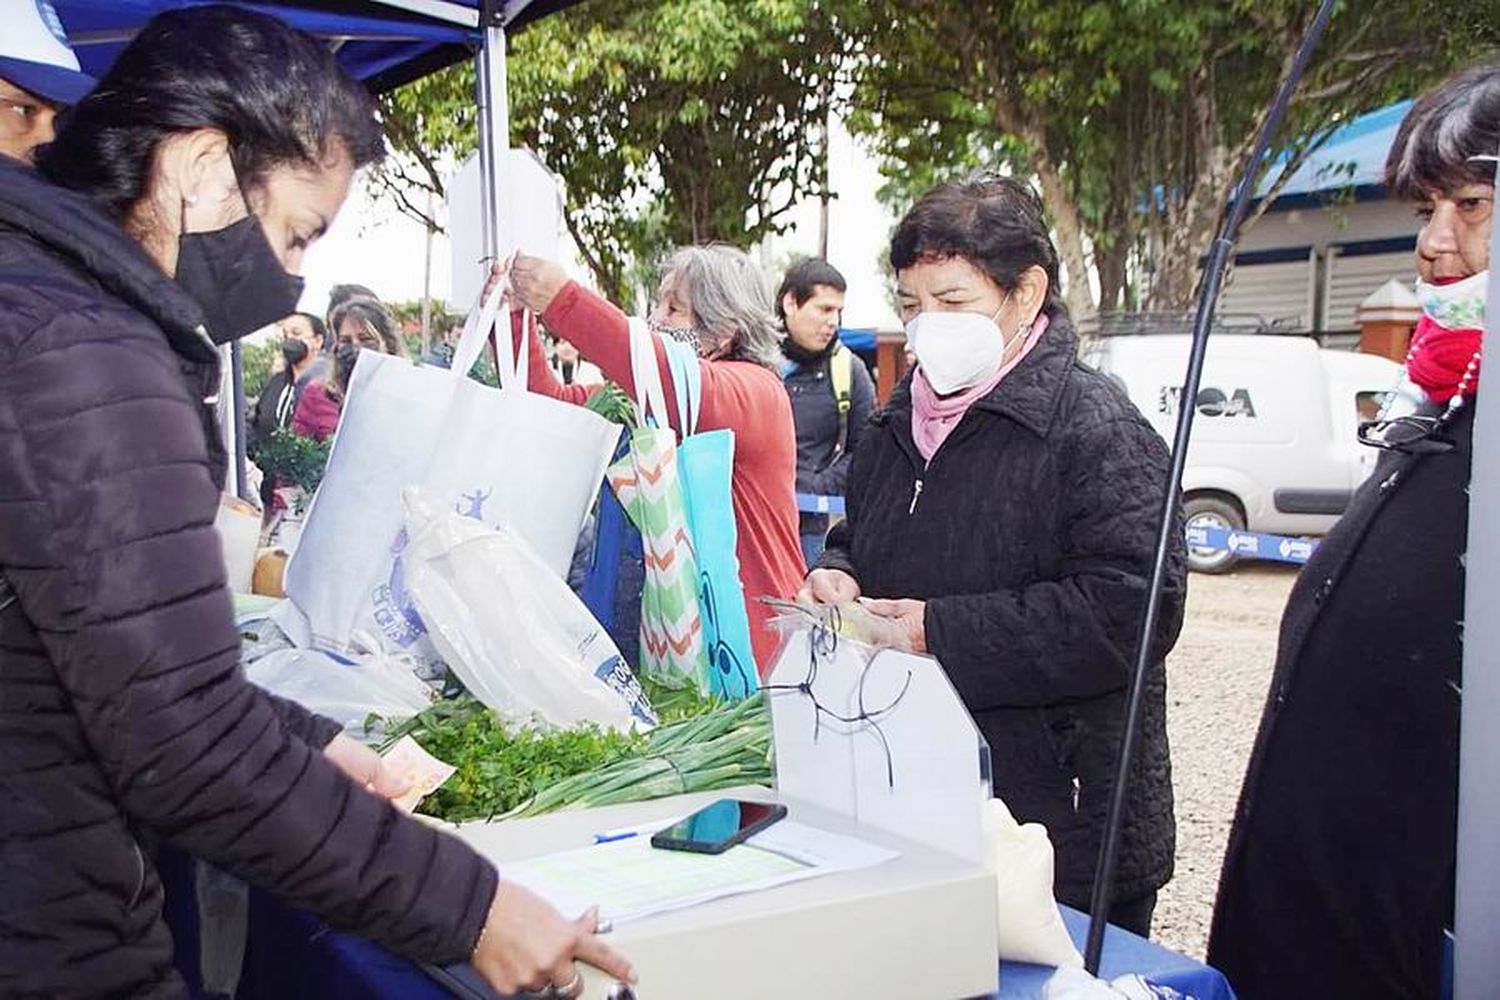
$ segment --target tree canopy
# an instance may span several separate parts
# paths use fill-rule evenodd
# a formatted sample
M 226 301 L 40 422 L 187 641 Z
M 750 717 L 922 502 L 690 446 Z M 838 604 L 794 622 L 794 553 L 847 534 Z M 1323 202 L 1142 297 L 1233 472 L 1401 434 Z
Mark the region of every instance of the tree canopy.
M 985 166 L 1035 177 L 1057 235 L 1070 304 L 1076 313 L 1139 303 L 1183 309 L 1193 297 L 1198 271 L 1232 187 L 1249 165 L 1252 143 L 1318 5 L 1302 0 L 876 0 L 857 5 L 862 49 L 870 54 L 858 67 L 854 122 L 887 156 L 891 199 L 900 205 L 933 182 Z M 1418 92 L 1457 64 L 1500 41 L 1500 27 L 1477 12 L 1427 0 L 1365 0 L 1341 5 L 1294 102 L 1278 143 L 1293 169 L 1336 128 L 1365 111 Z M 1146 287 L 1127 288 L 1127 261 L 1134 251 L 1145 265 Z
M 1185 308 L 1193 296 L 1199 268 L 1231 188 L 1249 164 L 1251 144 L 1317 5 L 1307 0 L 590 0 L 532 25 L 510 39 L 509 82 L 513 143 L 532 147 L 567 182 L 567 224 L 605 293 L 629 303 L 658 255 L 670 245 L 720 240 L 746 246 L 785 228 L 788 210 L 801 198 L 826 192 L 825 121 L 830 106 L 874 143 L 886 166 L 888 199 L 899 210 L 929 185 L 985 166 L 1034 178 L 1054 227 L 1070 306 L 1078 314 L 1119 307 Z M 1296 99 L 1278 144 L 1292 171 L 1335 129 L 1360 113 L 1422 90 L 1462 61 L 1500 45 L 1500 25 L 1473 6 L 1426 0 L 1365 0 L 1342 4 Z M 383 114 L 396 153 L 381 177 L 406 212 L 426 219 L 424 190 L 441 194 L 444 168 L 474 150 L 477 140 L 472 68 L 461 65 L 384 97 Z

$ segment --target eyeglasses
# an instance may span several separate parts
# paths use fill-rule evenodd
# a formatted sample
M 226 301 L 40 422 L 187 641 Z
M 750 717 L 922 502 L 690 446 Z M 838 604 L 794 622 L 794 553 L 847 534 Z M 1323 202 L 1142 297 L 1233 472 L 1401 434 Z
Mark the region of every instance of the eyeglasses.
M 1456 448 L 1456 441 L 1439 436 L 1450 414 L 1446 411 L 1442 416 L 1410 415 L 1390 419 L 1369 421 L 1360 424 L 1357 433 L 1360 442 L 1373 447 L 1410 454 L 1439 454 L 1451 452 Z
M 795 684 L 766 684 L 761 688 L 774 697 L 779 694 L 798 694 L 810 700 L 814 710 L 813 739 L 815 743 L 824 725 L 848 727 L 845 732 L 867 731 L 876 738 L 884 755 L 889 789 L 895 790 L 895 764 L 888 740 L 879 722 L 897 708 L 909 691 L 914 678 L 909 667 L 890 701 L 882 707 L 870 708 L 866 701 L 866 690 L 873 668 L 883 660 L 878 653 L 863 666 L 856 687 L 856 715 L 844 715 L 822 704 L 813 692 L 821 662 L 830 661 L 837 650 L 839 639 L 839 613 L 837 608 L 829 608 L 828 617 L 811 625 L 808 673 L 802 682 Z

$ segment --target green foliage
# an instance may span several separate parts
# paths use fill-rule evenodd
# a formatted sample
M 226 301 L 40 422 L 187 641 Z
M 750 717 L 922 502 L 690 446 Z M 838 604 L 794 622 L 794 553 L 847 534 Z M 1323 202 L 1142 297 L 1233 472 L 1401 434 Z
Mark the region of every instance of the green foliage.
M 424 77 L 380 97 L 380 115 L 394 156 L 389 157 L 375 170 L 375 179 L 383 191 L 407 214 L 437 231 L 442 229 L 429 211 L 428 198 L 441 202 L 445 189 L 445 174 L 478 148 L 478 122 L 472 63 L 461 64 Z
M 611 294 L 627 298 L 637 262 L 649 261 L 669 245 L 722 241 L 744 246 L 784 228 L 784 215 L 799 198 L 821 188 L 819 137 L 840 42 L 823 3 L 802 0 L 595 0 L 540 22 L 517 37 L 509 66 L 517 139 L 537 150 L 567 181 L 569 225 L 596 275 Z
M 634 427 L 636 423 L 634 405 L 631 399 L 617 383 L 607 382 L 587 399 L 585 407 L 611 421 L 627 427 Z
M 606 295 L 629 306 L 649 284 L 654 263 L 664 250 L 677 244 L 722 241 L 745 246 L 784 228 L 788 210 L 803 196 L 823 189 L 821 130 L 843 41 L 830 18 L 828 0 L 592 0 L 529 26 L 513 37 L 508 61 L 513 143 L 532 147 L 567 183 L 566 223 Z M 381 176 L 404 210 L 425 219 L 424 191 L 442 192 L 442 167 L 472 153 L 477 144 L 473 66 L 463 64 L 401 89 L 382 99 L 382 112 L 395 155 Z
M 331 440 L 319 441 L 278 427 L 257 450 L 253 458 L 264 473 L 286 485 L 299 487 L 306 497 L 311 497 L 316 491 L 326 470 L 331 448 Z
M 245 398 L 249 400 L 258 399 L 272 373 L 272 368 L 276 360 L 280 355 L 280 343 L 277 338 L 261 343 L 241 343 L 241 361 Z
M 1157 261 L 1158 270 L 1192 274 L 1218 218 L 1225 196 L 1247 161 L 1249 146 L 1317 4 L 1294 0 L 986 0 L 961 4 L 943 0 L 879 0 L 854 4 L 848 23 L 872 57 L 859 65 L 854 128 L 876 139 L 888 162 L 887 198 L 899 209 L 932 184 L 983 166 L 1039 177 L 1066 263 L 1070 246 L 1082 262 L 1087 239 L 1108 307 L 1124 292 L 1125 255 L 1149 233 L 1170 259 Z M 1500 42 L 1500 27 L 1474 10 L 1428 0 L 1366 0 L 1341 5 L 1280 135 L 1280 142 L 1294 163 L 1352 117 L 1427 87 L 1464 59 Z M 1193 288 L 1180 282 L 1164 290 L 1167 304 L 1181 305 Z

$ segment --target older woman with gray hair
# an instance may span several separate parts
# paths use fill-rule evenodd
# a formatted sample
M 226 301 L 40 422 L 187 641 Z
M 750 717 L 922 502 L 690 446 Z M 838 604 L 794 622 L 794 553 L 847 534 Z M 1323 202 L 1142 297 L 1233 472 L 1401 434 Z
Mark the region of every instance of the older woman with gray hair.
M 779 377 L 780 337 L 770 292 L 759 269 L 744 252 L 725 246 L 679 248 L 665 263 L 657 301 L 648 321 L 666 394 L 671 426 L 681 431 L 663 337 L 687 343 L 697 352 L 702 373 L 702 404 L 697 430 L 731 429 L 735 435 L 732 493 L 738 537 L 738 555 L 751 624 L 752 644 L 763 677 L 777 648 L 763 597 L 792 598 L 806 573 L 800 545 L 795 494 L 796 443 L 791 407 Z M 556 263 L 519 254 L 510 264 L 509 277 L 515 302 L 539 315 L 550 331 L 571 344 L 634 397 L 628 318 L 618 308 L 569 279 Z M 537 339 L 530 349 L 530 389 L 581 405 L 598 386 L 560 385 Z

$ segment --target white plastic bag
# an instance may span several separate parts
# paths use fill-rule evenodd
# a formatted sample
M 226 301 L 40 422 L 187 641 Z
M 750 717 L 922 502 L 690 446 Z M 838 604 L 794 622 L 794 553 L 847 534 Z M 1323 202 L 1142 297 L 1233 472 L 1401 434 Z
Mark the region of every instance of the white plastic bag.
M 1063 968 L 1054 973 L 1043 987 L 1043 1000 L 1194 1000 L 1194 998 L 1171 987 L 1152 983 L 1142 976 L 1133 974 L 1125 975 L 1108 982 L 1095 978 L 1080 968 Z
M 1001 800 L 992 799 L 985 803 L 984 820 L 985 840 L 990 850 L 989 863 L 996 873 L 999 898 L 999 950 L 1001 959 L 1060 967 L 1082 967 L 1083 961 L 1064 924 L 1053 894 L 1054 865 L 1053 850 L 1044 826 L 1034 823 L 1019 825 Z
M 655 726 L 656 718 L 642 690 L 607 634 L 563 580 L 554 574 L 525 540 L 506 528 L 495 529 L 439 506 L 428 493 L 413 488 L 405 494 L 407 544 L 404 561 L 407 587 L 438 651 L 469 692 L 492 709 L 512 717 L 537 716 L 561 728 L 587 722 L 618 731 Z
M 621 429 L 590 410 L 527 391 L 529 337 L 516 352 L 498 292 L 472 310 L 450 370 L 416 366 L 399 357 L 365 351 L 355 368 L 325 477 L 309 509 L 297 548 L 286 571 L 286 591 L 307 617 L 315 646 L 340 651 L 349 650 L 354 633 L 364 631 L 378 638 L 387 650 L 430 656 L 424 624 L 411 602 L 405 581 L 402 489 L 417 485 L 432 491 L 438 504 L 493 526 L 504 524 L 532 545 L 549 575 L 565 578 L 581 528 L 597 495 Z M 481 353 L 499 316 L 503 388 L 493 389 L 466 377 Z
M 417 714 L 432 704 L 435 692 L 412 673 L 406 665 L 375 656 L 351 660 L 310 649 L 285 648 L 271 652 L 245 666 L 250 681 L 273 693 L 297 702 L 309 710 L 340 722 L 357 738 L 363 735 L 366 719 L 373 714 L 387 719 L 404 718 Z

